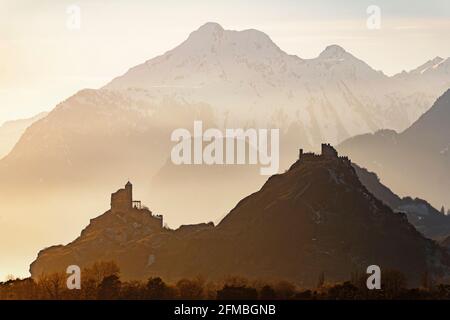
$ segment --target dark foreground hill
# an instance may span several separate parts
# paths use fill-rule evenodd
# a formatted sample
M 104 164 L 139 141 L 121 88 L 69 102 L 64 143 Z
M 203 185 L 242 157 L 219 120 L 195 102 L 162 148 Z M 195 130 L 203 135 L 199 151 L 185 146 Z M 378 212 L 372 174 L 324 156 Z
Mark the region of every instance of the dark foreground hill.
M 345 158 L 338 158 L 331 147 L 324 146 L 323 155 L 303 154 L 286 173 L 272 176 L 260 190 L 240 201 L 234 209 L 216 226 L 209 224 L 182 227 L 177 230 L 169 230 L 162 227 L 162 222 L 146 209 L 131 208 L 131 191 L 129 198 L 130 206 L 121 207 L 113 204 L 113 208 L 91 222 L 78 239 L 65 246 L 58 246 L 42 250 L 30 268 L 33 278 L 52 271 L 64 271 L 68 265 L 75 264 L 81 267 L 89 265 L 98 260 L 115 260 L 121 268 L 123 277 L 144 279 L 150 276 L 158 276 L 171 280 L 201 275 L 210 279 L 218 279 L 231 275 L 239 275 L 251 278 L 284 279 L 302 285 L 315 285 L 320 274 L 325 273 L 329 281 L 349 280 L 351 273 L 365 271 L 369 265 L 378 264 L 382 270 L 393 269 L 403 272 L 408 278 L 410 285 L 417 285 L 425 273 L 439 279 L 448 277 L 450 261 L 446 253 L 432 241 L 425 238 L 409 223 L 405 214 L 395 212 L 387 205 L 373 196 L 360 181 L 350 161 Z

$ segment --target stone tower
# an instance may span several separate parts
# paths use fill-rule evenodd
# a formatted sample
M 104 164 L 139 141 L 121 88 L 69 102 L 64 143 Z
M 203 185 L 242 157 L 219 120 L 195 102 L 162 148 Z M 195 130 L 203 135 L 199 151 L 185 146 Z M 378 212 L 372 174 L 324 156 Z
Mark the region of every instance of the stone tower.
M 133 186 L 129 180 L 125 186 L 125 189 L 127 193 L 128 197 L 130 200 L 131 202 L 132 200 L 133 190 Z
M 124 189 L 120 189 L 116 192 L 111 195 L 111 210 L 114 212 L 120 212 L 118 211 L 124 212 L 128 211 L 132 209 L 132 191 L 133 185 L 129 182 L 127 182 Z

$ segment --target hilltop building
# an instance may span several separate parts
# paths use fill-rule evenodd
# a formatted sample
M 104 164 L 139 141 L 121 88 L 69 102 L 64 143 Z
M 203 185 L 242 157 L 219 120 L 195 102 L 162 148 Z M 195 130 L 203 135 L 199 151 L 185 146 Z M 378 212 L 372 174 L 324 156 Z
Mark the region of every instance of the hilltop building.
M 137 200 L 133 200 L 133 185 L 128 181 L 124 188 L 120 189 L 114 193 L 111 194 L 111 211 L 114 213 L 126 213 L 136 211 L 141 211 L 149 214 L 151 218 L 155 220 L 155 225 L 162 228 L 163 226 L 163 215 L 153 215 L 149 209 L 142 205 L 141 201 Z
M 329 144 L 322 144 L 321 147 L 321 155 L 325 157 L 336 158 L 338 158 L 338 153 L 334 147 Z
M 114 212 L 123 211 L 125 212 L 131 210 L 133 207 L 132 193 L 133 187 L 131 183 L 127 182 L 124 189 L 120 189 L 111 195 L 111 210 Z
M 315 160 L 324 159 L 338 159 L 343 160 L 347 162 L 351 162 L 350 161 L 347 156 L 339 156 L 337 151 L 333 146 L 328 143 L 323 143 L 321 146 L 321 154 L 317 154 L 310 152 L 304 153 L 303 149 L 299 149 L 299 160 L 312 160 L 317 159 Z

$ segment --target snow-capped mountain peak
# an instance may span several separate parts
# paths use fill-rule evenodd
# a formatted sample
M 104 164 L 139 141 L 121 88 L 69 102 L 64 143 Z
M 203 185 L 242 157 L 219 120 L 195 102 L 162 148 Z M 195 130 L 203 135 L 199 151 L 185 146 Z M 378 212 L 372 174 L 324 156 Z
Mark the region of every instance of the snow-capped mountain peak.
M 270 38 L 266 33 L 253 29 L 249 29 L 240 31 L 228 30 L 223 29 L 221 25 L 212 22 L 208 22 L 195 31 L 190 34 L 186 41 L 176 48 L 170 51 L 175 55 L 180 55 L 194 57 L 200 57 L 204 58 L 214 56 L 219 56 L 223 59 L 250 57 L 257 58 L 270 57 L 274 55 L 286 55 Z
M 162 55 L 133 68 L 107 85 L 107 89 L 119 90 L 137 88 L 148 90 L 155 99 L 170 97 L 191 103 L 205 103 L 213 107 L 217 125 L 252 126 L 288 128 L 294 124 L 305 128 L 305 138 L 313 145 L 324 140 L 335 143 L 358 133 L 371 132 L 381 128 L 403 130 L 421 115 L 437 95 L 441 93 L 440 87 L 431 87 L 432 95 L 411 96 L 410 91 L 418 87 L 413 83 L 405 89 L 405 79 L 398 79 L 399 83 L 373 68 L 338 45 L 329 45 L 316 59 L 302 59 L 281 50 L 264 32 L 252 29 L 239 31 L 223 29 L 218 23 L 208 22 L 190 34 L 183 43 Z M 407 109 L 403 106 L 412 104 Z
M 330 45 L 325 48 L 325 50 L 320 53 L 319 58 L 324 59 L 341 59 L 350 57 L 354 58 L 352 55 L 348 53 L 345 49 L 338 45 L 333 44 L 335 45 Z
M 191 33 L 186 41 L 186 42 L 190 42 L 196 46 L 198 41 L 207 42 L 210 44 L 218 41 L 222 38 L 225 31 L 219 23 L 208 22 L 196 30 Z
M 193 33 L 199 32 L 202 33 L 208 33 L 223 32 L 224 30 L 224 29 L 219 23 L 213 22 L 207 22 L 201 26 L 195 31 Z

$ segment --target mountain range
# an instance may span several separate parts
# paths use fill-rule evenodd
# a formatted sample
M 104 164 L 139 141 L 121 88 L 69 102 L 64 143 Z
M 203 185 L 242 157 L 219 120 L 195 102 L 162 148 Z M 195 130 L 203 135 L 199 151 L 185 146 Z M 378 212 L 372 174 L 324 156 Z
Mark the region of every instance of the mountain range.
M 131 69 L 126 73 L 110 82 L 105 88 L 114 89 L 142 88 L 150 91 L 157 99 L 166 96 L 174 96 L 183 100 L 205 102 L 213 106 L 218 124 L 222 126 L 267 127 L 278 127 L 287 132 L 290 128 L 301 129 L 295 133 L 305 147 L 318 147 L 322 141 L 336 143 L 360 133 L 371 132 L 381 128 L 403 130 L 420 116 L 442 92 L 450 87 L 450 59 L 444 60 L 437 58 L 413 71 L 389 77 L 371 67 L 337 45 L 330 45 L 315 59 L 304 59 L 285 53 L 265 34 L 257 30 L 229 31 L 214 23 L 207 23 L 189 36 L 187 40 L 174 49 Z
M 70 241 L 94 214 L 105 209 L 105 194 L 127 178 L 144 187 L 139 197 L 157 211 L 166 214 L 168 225 L 175 226 L 207 220 L 217 221 L 232 208 L 233 204 L 251 191 L 261 186 L 264 180 L 255 173 L 241 178 L 242 167 L 217 168 L 175 167 L 169 160 L 171 146 L 170 133 L 179 128 L 191 128 L 194 120 L 202 120 L 205 128 L 280 128 L 281 170 L 287 169 L 296 158 L 298 146 L 317 151 L 322 141 L 337 143 L 355 135 L 385 129 L 404 130 L 417 120 L 450 85 L 449 59 L 433 60 L 415 70 L 390 77 L 376 70 L 337 45 L 328 46 L 317 58 L 305 59 L 285 53 L 265 34 L 256 30 L 230 31 L 215 23 L 207 23 L 192 33 L 176 48 L 136 66 L 98 90 L 82 90 L 58 104 L 46 117 L 30 126 L 9 154 L 0 161 L 0 218 L 3 225 L 13 226 L 14 232 L 0 232 L 0 250 L 15 259 L 17 250 L 22 250 L 21 256 L 31 260 L 36 250 L 59 241 Z M 6 243 L 21 243 L 22 233 L 30 234 L 34 242 L 26 248 L 12 247 Z M 23 263 L 18 257 L 13 267 Z M 179 201 L 173 201 L 173 194 L 179 195 Z M 199 180 L 196 170 L 204 171 Z M 173 185 L 186 186 L 174 191 Z M 423 195 L 409 192 L 413 197 Z M 389 181 L 381 176 L 383 182 Z

